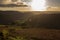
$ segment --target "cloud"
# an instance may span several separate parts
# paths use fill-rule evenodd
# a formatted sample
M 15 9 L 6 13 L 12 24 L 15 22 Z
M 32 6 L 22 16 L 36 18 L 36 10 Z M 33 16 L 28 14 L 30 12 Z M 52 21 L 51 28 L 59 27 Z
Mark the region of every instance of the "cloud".
M 60 6 L 60 0 L 46 0 L 47 2 L 47 6 L 58 7 Z

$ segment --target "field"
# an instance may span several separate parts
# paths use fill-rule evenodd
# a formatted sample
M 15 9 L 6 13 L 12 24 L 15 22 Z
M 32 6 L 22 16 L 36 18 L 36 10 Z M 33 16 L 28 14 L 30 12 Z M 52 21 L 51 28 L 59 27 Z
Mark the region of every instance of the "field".
M 15 28 L 7 27 L 9 28 L 1 27 L 0 26 L 0 30 L 4 30 L 1 32 L 3 32 L 5 39 L 12 40 L 60 40 L 60 30 L 55 29 L 51 29 L 39 28 L 26 28 L 24 29 L 16 27 L 18 28 L 13 27 Z

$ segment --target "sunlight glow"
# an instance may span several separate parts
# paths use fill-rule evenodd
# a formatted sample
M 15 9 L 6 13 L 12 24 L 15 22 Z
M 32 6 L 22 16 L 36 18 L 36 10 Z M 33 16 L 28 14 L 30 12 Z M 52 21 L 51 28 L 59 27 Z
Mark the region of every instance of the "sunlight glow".
M 32 0 L 31 6 L 33 10 L 42 11 L 46 10 L 46 0 Z

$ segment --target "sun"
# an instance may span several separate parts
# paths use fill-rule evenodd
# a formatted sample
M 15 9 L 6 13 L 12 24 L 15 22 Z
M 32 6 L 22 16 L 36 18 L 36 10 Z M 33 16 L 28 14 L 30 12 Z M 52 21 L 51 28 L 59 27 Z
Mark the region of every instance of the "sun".
M 46 0 L 32 0 L 31 5 L 32 9 L 38 11 L 42 11 L 46 10 Z

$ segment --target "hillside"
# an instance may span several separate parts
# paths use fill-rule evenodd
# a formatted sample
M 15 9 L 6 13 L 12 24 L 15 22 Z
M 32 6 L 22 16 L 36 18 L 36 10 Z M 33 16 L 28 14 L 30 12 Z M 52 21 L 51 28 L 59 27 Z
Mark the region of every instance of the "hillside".
M 48 28 L 54 28 L 58 29 L 59 28 L 60 30 L 60 12 L 40 12 L 40 14 L 38 13 L 37 15 L 31 16 L 27 22 L 31 27 L 42 27 L 45 28 L 43 27 Z
M 45 28 L 51 28 L 60 29 L 60 12 L 56 11 L 57 12 L 52 11 L 40 12 L 24 12 L 12 11 L 0 11 L 0 24 L 7 25 L 14 25 L 21 26 L 25 26 L 30 28 L 31 27 L 39 27 L 42 28 L 40 27 Z
M 24 20 L 31 16 L 33 14 L 29 12 L 24 13 L 24 12 L 12 11 L 0 11 L 0 24 L 9 24 L 14 21 L 19 20 Z
M 0 11 L 0 39 L 4 38 L 2 39 L 6 40 L 60 40 L 60 12 L 25 12 L 11 11 Z

